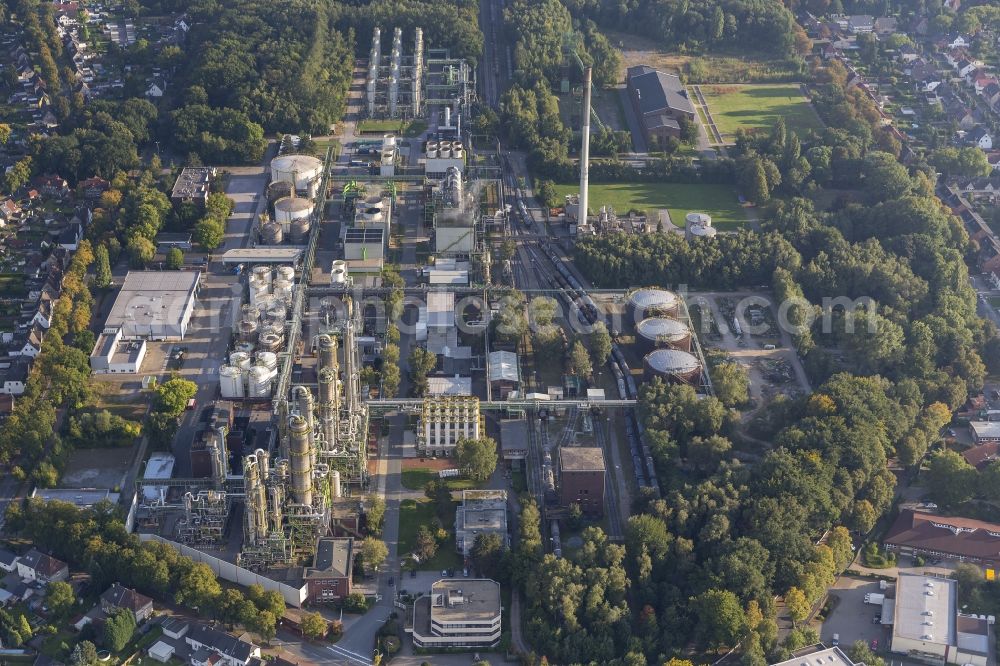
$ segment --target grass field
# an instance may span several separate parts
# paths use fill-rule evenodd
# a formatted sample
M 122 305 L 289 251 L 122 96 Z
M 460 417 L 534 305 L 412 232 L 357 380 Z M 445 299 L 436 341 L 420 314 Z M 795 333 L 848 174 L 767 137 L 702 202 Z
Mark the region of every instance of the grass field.
M 437 473 L 428 468 L 413 468 L 401 470 L 401 482 L 404 487 L 413 490 L 423 490 L 429 481 L 440 479 Z M 469 479 L 452 477 L 446 480 L 448 488 L 453 491 L 475 488 L 475 484 Z
M 788 128 L 802 135 L 810 130 L 821 129 L 821 125 L 809 101 L 802 95 L 798 84 L 724 85 L 709 84 L 700 86 L 710 111 L 724 140 L 732 141 L 738 128 L 746 128 L 768 131 L 779 117 L 783 117 Z
M 427 123 L 421 120 L 404 121 L 391 119 L 385 120 L 363 120 L 357 123 L 357 133 L 361 134 L 372 133 L 394 133 L 401 136 L 408 137 L 415 137 L 421 134 L 427 127 Z
M 658 209 L 669 209 L 671 220 L 676 226 L 683 228 L 685 215 L 691 211 L 705 212 L 712 216 L 714 225 L 723 231 L 734 231 L 746 224 L 746 216 L 739 203 L 735 192 L 727 186 L 711 184 L 643 183 L 612 183 L 608 184 L 591 184 L 589 192 L 589 209 L 596 212 L 602 205 L 611 205 L 619 215 L 626 214 L 630 209 L 643 210 L 652 215 Z M 556 190 L 560 200 L 567 194 L 578 192 L 578 185 L 557 185 Z
M 400 557 L 409 555 L 414 549 L 418 530 L 423 524 L 432 527 L 436 516 L 435 504 L 429 500 L 417 500 L 407 499 L 400 502 L 398 553 Z M 421 570 L 459 569 L 462 562 L 455 550 L 454 524 L 456 504 L 452 502 L 449 511 L 451 520 L 441 520 L 450 534 L 445 541 L 440 543 L 434 557 L 418 564 L 416 568 Z

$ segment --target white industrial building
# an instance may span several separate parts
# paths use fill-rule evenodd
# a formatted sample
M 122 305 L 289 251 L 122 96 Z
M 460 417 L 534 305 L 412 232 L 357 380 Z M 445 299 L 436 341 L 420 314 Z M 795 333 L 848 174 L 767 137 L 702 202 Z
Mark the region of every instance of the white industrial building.
M 201 275 L 199 271 L 145 271 L 128 273 L 111 309 L 103 330 L 104 335 L 113 335 L 120 329 L 122 340 L 133 340 L 143 338 L 157 340 L 180 340 L 184 338 L 195 306 Z
M 986 666 L 987 661 L 991 620 L 984 616 L 971 616 L 958 613 L 957 592 L 957 580 L 901 572 L 897 578 L 896 593 L 890 618 L 883 612 L 883 623 L 892 622 L 891 651 L 921 662 L 940 666 L 951 664 Z
M 467 557 L 471 552 L 477 536 L 481 534 L 498 534 L 506 546 L 509 540 L 507 530 L 507 495 L 505 490 L 465 490 L 462 494 L 462 501 L 456 510 L 455 528 L 456 534 L 456 551 Z
M 482 428 L 479 399 L 468 395 L 460 396 L 432 397 L 426 398 L 423 402 L 417 428 L 418 441 L 417 446 L 425 455 L 451 455 L 459 439 L 479 439 Z
M 147 480 L 167 480 L 172 477 L 176 458 L 171 453 L 158 452 L 152 454 L 147 461 L 143 478 Z M 149 502 L 164 498 L 165 493 L 168 488 L 164 486 L 151 485 L 143 484 L 142 490 L 143 499 Z
M 123 328 L 119 327 L 112 333 L 102 333 L 97 340 L 90 356 L 90 366 L 93 374 L 139 374 L 147 349 L 146 340 L 123 340 L 124 335 Z
M 413 625 L 406 630 L 411 632 L 415 647 L 427 649 L 464 647 L 473 648 L 483 648 L 495 646 L 499 643 L 501 631 L 501 604 L 499 583 L 488 579 L 441 579 L 432 585 L 430 593 L 417 599 L 414 606 Z
M 455 293 L 450 291 L 431 291 L 427 293 L 426 317 L 420 317 L 426 322 L 427 342 L 427 350 L 437 355 L 444 357 L 446 366 L 452 360 L 467 360 L 472 358 L 472 347 L 459 345 L 455 311 Z M 465 393 L 471 394 L 471 390 Z
M 827 648 L 820 643 L 794 652 L 790 659 L 770 665 L 773 666 L 864 666 L 864 663 L 855 663 L 838 647 Z

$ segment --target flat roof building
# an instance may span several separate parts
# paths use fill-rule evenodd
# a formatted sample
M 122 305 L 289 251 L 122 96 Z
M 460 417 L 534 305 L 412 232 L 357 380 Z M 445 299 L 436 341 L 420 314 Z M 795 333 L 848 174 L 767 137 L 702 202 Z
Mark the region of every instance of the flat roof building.
M 195 203 L 204 207 L 211 189 L 211 182 L 216 174 L 216 169 L 212 167 L 186 167 L 181 171 L 176 180 L 171 193 L 171 200 L 175 205 L 183 203 Z
M 312 567 L 306 568 L 303 577 L 308 588 L 307 601 L 311 603 L 324 603 L 336 601 L 351 594 L 351 583 L 354 554 L 354 538 L 321 538 L 318 543 Z
M 560 507 L 567 508 L 573 504 L 578 504 L 584 513 L 598 516 L 603 515 L 605 478 L 606 469 L 603 451 L 600 447 L 573 447 L 563 446 L 558 449 L 558 474 Z
M 456 536 L 456 550 L 466 556 L 470 554 L 476 538 L 479 534 L 499 534 L 505 546 L 508 542 L 507 523 L 507 493 L 502 490 L 464 490 L 462 496 L 462 502 L 456 510 L 455 528 Z
M 172 454 L 163 452 L 156 452 L 151 455 L 147 462 L 143 478 L 150 480 L 169 480 L 172 476 L 175 464 L 175 458 Z M 143 498 L 147 501 L 155 501 L 157 498 L 164 499 L 164 494 L 167 490 L 167 486 L 144 485 L 142 488 Z
M 509 419 L 500 421 L 501 454 L 504 460 L 524 460 L 527 455 L 529 425 L 527 419 Z
M 822 644 L 817 644 L 794 652 L 792 657 L 784 661 L 773 664 L 769 666 L 866 666 L 861 662 L 855 663 L 838 647 L 827 648 Z
M 103 333 L 98 337 L 89 359 L 91 369 L 94 374 L 135 374 L 139 372 L 147 350 L 146 340 L 123 340 L 124 334 L 123 328 L 119 327 L 112 333 Z
M 240 264 L 296 265 L 300 260 L 303 253 L 303 249 L 296 247 L 262 246 L 258 245 L 257 247 L 231 249 L 222 254 L 222 262 L 227 265 Z
M 518 358 L 515 352 L 501 350 L 492 352 L 488 356 L 488 379 L 492 388 L 499 395 L 493 396 L 503 400 L 513 391 L 517 390 L 520 384 L 520 376 Z
M 451 396 L 470 396 L 472 393 L 472 381 L 471 377 L 452 376 L 435 376 L 427 378 L 428 388 L 427 395 L 432 397 Z
M 158 340 L 182 340 L 185 336 L 194 308 L 201 275 L 199 271 L 143 271 L 128 273 L 106 320 L 103 333 L 112 336 L 120 329 L 122 339 L 129 340 L 144 338 Z
M 995 442 L 1000 441 L 1000 421 L 971 421 L 969 425 L 975 444 L 981 444 L 987 442 Z
M 501 632 L 501 603 L 499 583 L 488 579 L 463 579 L 440 579 L 432 585 L 430 594 L 418 598 L 414 605 L 413 625 L 407 629 L 412 633 L 414 647 L 426 649 L 443 648 L 481 648 L 494 647 L 499 643 Z

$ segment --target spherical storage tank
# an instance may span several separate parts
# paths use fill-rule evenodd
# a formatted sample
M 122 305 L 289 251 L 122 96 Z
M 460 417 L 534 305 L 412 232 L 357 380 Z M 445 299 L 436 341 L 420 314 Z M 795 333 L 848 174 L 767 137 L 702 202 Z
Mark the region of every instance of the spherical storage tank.
M 634 317 L 633 321 L 638 322 L 647 317 L 656 316 L 675 317 L 679 309 L 679 296 L 675 293 L 661 288 L 644 288 L 632 292 L 628 297 L 628 306 L 630 314 Z
M 240 368 L 227 365 L 220 367 L 220 380 L 221 396 L 225 399 L 244 398 L 244 387 L 243 374 Z
M 636 327 L 636 340 L 648 351 L 661 347 L 668 347 L 685 351 L 690 351 L 691 345 L 691 333 L 687 326 L 678 320 L 671 318 L 647 318 L 638 323 Z
M 293 183 L 296 190 L 303 191 L 310 190 L 313 184 L 322 175 L 323 162 L 315 157 L 307 155 L 289 154 L 276 157 L 271 162 L 271 175 L 272 181 L 280 181 Z
M 701 375 L 701 365 L 696 357 L 685 351 L 673 349 L 659 349 L 646 355 L 643 361 L 644 375 L 647 380 L 657 377 L 661 377 L 673 383 L 695 383 Z
M 303 218 L 307 218 L 313 213 L 314 205 L 310 199 L 299 197 L 287 197 L 277 200 L 274 205 L 275 221 L 284 224 L 289 224 L 296 220 Z

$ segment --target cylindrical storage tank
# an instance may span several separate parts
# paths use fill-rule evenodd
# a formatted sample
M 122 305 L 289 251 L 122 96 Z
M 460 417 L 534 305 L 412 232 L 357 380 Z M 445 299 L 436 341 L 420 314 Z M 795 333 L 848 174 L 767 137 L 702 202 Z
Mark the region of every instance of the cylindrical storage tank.
M 341 483 L 341 475 L 339 470 L 333 470 L 331 473 L 331 493 L 333 498 L 339 498 L 342 496 Z
M 690 384 L 698 381 L 701 374 L 701 365 L 695 356 L 685 351 L 673 349 L 659 349 L 646 355 L 643 360 L 644 374 L 647 380 L 657 377 L 661 377 L 673 383 L 683 383 Z
M 676 317 L 679 310 L 679 297 L 673 292 L 664 289 L 654 288 L 644 288 L 635 291 L 628 295 L 628 308 L 634 322 L 638 322 L 647 317 L 657 316 Z
M 689 239 L 694 238 L 714 238 L 717 234 L 717 228 L 710 226 L 692 226 L 687 228 L 687 235 Z
M 390 134 L 384 134 L 383 137 L 383 148 L 394 148 L 396 145 L 396 139 L 394 135 Z
M 436 149 L 428 149 L 426 155 L 427 159 L 437 159 L 438 157 L 438 149 L 434 148 Z
M 293 283 L 287 280 L 282 279 L 274 282 L 273 287 L 273 294 L 277 299 L 281 299 L 286 301 L 290 301 L 292 297 L 293 287 Z
M 253 268 L 252 274 L 251 278 L 264 284 L 270 285 L 272 274 L 272 270 L 270 266 L 257 266 Z
M 277 369 L 277 355 L 272 352 L 259 352 L 256 357 L 257 365 L 261 366 L 273 371 Z
M 245 396 L 244 387 L 243 374 L 240 368 L 228 365 L 223 365 L 220 369 L 220 385 L 222 398 L 227 399 L 243 398 Z
M 310 226 L 310 221 L 308 217 L 295 219 L 291 222 L 290 235 L 290 243 L 294 245 L 302 245 L 307 242 Z M 288 282 L 286 279 L 282 281 Z
M 671 318 L 648 318 L 639 322 L 636 327 L 636 342 L 647 352 L 659 347 L 668 347 L 685 351 L 691 351 L 691 333 L 687 326 L 678 320 Z
M 287 154 L 273 158 L 271 162 L 271 175 L 272 181 L 282 181 L 292 183 L 296 190 L 303 191 L 311 189 L 312 185 L 322 174 L 323 162 L 315 157 L 309 155 L 293 154 Z
M 287 316 L 287 309 L 285 304 L 279 300 L 274 300 L 273 302 L 269 303 L 265 314 L 268 325 L 278 324 L 283 326 Z
M 464 159 L 464 149 L 459 143 L 452 148 L 452 155 L 453 159 Z
M 277 270 L 277 278 L 289 281 L 293 281 L 295 276 L 295 270 L 292 266 L 286 265 L 281 265 Z
M 688 226 L 696 225 L 697 226 L 711 226 L 712 222 L 711 216 L 707 214 L 698 212 L 692 212 L 687 214 L 685 218 L 686 224 Z
M 275 221 L 284 224 L 288 224 L 300 218 L 308 218 L 312 213 L 314 209 L 314 205 L 311 200 L 303 197 L 286 197 L 275 202 L 274 208 L 275 216 Z
M 452 156 L 452 151 L 449 142 L 447 146 L 443 143 L 441 147 L 438 152 L 439 158 L 444 159 L 450 159 Z
M 240 321 L 238 325 L 238 336 L 241 342 L 253 344 L 257 341 L 258 331 L 258 324 L 254 321 Z
M 271 388 L 274 372 L 266 367 L 260 365 L 251 367 L 248 378 L 248 397 L 253 398 L 269 398 L 271 395 Z
M 268 201 L 272 204 L 281 199 L 291 196 L 292 192 L 291 182 L 277 181 L 269 184 L 267 190 Z
M 283 343 L 283 337 L 272 333 L 263 336 L 260 338 L 259 347 L 260 351 L 276 352 L 280 350 Z
M 345 267 L 333 266 L 331 270 L 331 284 L 342 284 L 346 283 L 347 279 L 347 272 Z
M 252 305 L 259 306 L 272 298 L 272 297 L 268 290 L 267 286 L 260 283 L 252 283 L 250 289 L 250 302 Z
M 317 352 L 320 369 L 327 368 L 333 368 L 336 364 L 336 344 L 331 335 L 323 334 L 318 336 L 317 345 Z
M 230 365 L 240 368 L 243 371 L 247 370 L 251 364 L 250 354 L 240 351 L 231 353 L 229 359 Z
M 272 221 L 263 225 L 261 229 L 262 243 L 266 245 L 280 245 L 284 239 L 284 234 L 282 224 L 276 221 Z

